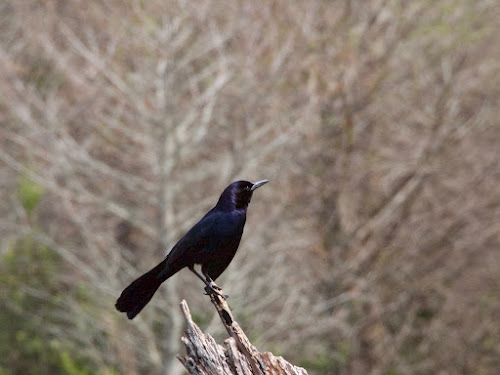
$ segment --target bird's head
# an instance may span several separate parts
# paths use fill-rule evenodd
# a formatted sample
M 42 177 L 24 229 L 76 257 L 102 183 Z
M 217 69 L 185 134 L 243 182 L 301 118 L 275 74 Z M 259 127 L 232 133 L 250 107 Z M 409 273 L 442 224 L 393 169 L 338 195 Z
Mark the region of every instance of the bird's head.
M 267 180 L 262 180 L 254 183 L 247 181 L 237 181 L 228 186 L 221 195 L 217 206 L 227 209 L 232 209 L 243 210 L 247 208 L 250 201 L 255 190 L 269 181 Z

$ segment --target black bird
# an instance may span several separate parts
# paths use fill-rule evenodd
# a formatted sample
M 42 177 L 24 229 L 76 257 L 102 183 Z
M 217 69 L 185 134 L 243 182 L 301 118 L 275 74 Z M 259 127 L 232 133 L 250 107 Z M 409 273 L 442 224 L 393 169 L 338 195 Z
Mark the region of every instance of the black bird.
M 152 269 L 134 281 L 122 292 L 115 305 L 118 311 L 127 313 L 128 319 L 133 319 L 151 299 L 161 284 L 180 270 L 187 267 L 199 277 L 206 285 L 206 291 L 219 294 L 212 284 L 227 267 L 235 255 L 241 239 L 246 219 L 246 212 L 254 191 L 259 187 L 265 184 L 269 180 L 263 180 L 255 183 L 244 181 L 237 181 L 228 186 L 221 195 L 216 205 L 195 225 L 181 238 L 162 262 Z M 195 264 L 201 264 L 201 271 L 205 278 L 194 269 Z

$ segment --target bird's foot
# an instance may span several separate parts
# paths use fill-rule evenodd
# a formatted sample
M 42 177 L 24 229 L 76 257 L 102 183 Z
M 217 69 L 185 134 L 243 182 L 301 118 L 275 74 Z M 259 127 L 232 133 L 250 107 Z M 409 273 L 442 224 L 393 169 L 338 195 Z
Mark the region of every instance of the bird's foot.
M 208 295 L 215 294 L 221 297 L 226 300 L 230 297 L 220 292 L 222 289 L 216 285 L 212 283 L 211 284 L 206 286 L 205 289 L 205 295 Z
M 213 288 L 213 289 L 218 291 L 222 291 L 222 288 L 221 288 L 217 285 L 215 283 L 211 283 L 211 288 Z

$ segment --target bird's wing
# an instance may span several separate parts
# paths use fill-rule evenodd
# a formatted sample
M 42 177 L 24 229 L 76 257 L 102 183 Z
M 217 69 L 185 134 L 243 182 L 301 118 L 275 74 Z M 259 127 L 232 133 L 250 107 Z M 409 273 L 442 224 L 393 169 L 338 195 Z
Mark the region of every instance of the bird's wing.
M 219 224 L 221 217 L 221 213 L 210 211 L 180 239 L 167 256 L 168 264 L 179 269 L 199 262 L 199 258 L 203 253 L 210 252 L 210 250 L 216 246 L 219 235 Z

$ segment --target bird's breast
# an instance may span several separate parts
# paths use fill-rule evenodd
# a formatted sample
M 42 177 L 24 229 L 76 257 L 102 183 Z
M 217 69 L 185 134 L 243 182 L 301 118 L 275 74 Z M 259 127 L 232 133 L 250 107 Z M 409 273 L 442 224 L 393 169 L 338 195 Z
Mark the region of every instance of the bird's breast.
M 212 248 L 217 253 L 234 253 L 238 246 L 243 232 L 245 221 L 245 216 L 236 214 L 225 214 L 220 217 L 216 224 L 216 229 L 214 232 Z

